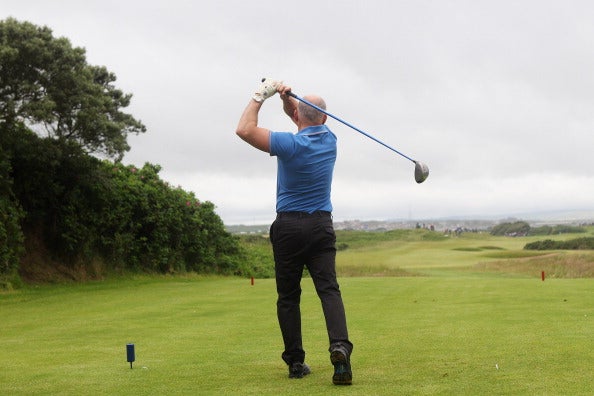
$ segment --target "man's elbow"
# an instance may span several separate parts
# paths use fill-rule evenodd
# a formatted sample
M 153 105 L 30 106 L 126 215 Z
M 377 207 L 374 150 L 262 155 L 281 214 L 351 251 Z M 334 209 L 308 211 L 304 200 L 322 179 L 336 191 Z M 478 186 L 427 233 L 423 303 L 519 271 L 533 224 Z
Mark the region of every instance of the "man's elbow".
M 240 137 L 242 140 L 250 144 L 250 145 L 255 146 L 256 144 L 257 139 L 257 135 L 254 130 L 253 128 L 245 127 L 238 127 L 236 131 L 236 135 Z
M 246 140 L 249 135 L 249 132 L 247 128 L 238 127 L 235 132 L 237 136 L 239 136 L 242 140 Z

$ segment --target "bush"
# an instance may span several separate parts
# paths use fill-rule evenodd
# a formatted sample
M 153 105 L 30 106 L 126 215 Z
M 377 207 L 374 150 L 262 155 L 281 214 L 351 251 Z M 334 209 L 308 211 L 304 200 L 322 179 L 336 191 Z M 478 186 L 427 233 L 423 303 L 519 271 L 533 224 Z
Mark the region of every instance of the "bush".
M 590 250 L 594 249 L 594 237 L 584 237 L 582 238 L 578 238 L 565 241 L 554 241 L 549 239 L 541 241 L 538 241 L 526 244 L 524 248 L 526 250 Z
M 23 222 L 25 234 L 39 235 L 49 252 L 48 262 L 59 262 L 69 268 L 85 267 L 98 260 L 108 269 L 170 273 L 190 271 L 226 274 L 243 273 L 239 242 L 227 232 L 212 203 L 199 201 L 192 193 L 171 186 L 159 178 L 160 166 L 146 163 L 141 169 L 88 156 L 76 143 L 39 138 L 29 131 L 21 130 L 19 137 L 11 142 L 13 176 L 15 181 L 14 194 L 26 212 Z
M 584 233 L 588 231 L 583 227 L 564 225 L 558 225 L 554 226 L 546 225 L 532 228 L 527 222 L 521 221 L 511 223 L 509 222 L 499 224 L 491 229 L 491 235 L 502 236 L 524 236 L 528 235 L 532 236 L 545 235 L 554 235 L 570 233 Z
M 585 228 L 576 226 L 564 225 L 560 225 L 552 226 L 546 225 L 544 226 L 537 227 L 529 229 L 528 235 L 532 236 L 545 235 L 554 235 L 570 233 L 584 233 L 586 232 Z
M 548 235 L 552 235 L 553 233 L 553 227 L 548 225 L 544 225 L 546 226 L 534 227 L 536 228 L 531 228 L 529 232 L 529 235 L 534 236 L 538 236 L 542 235 L 543 236 Z
M 238 237 L 242 247 L 242 263 L 238 267 L 239 271 L 236 275 L 253 276 L 259 278 L 271 278 L 275 276 L 274 265 L 274 261 L 271 243 L 267 235 L 259 234 L 252 234 L 250 235 L 241 235 Z
M 541 241 L 537 241 L 530 243 L 526 244 L 524 248 L 526 250 L 552 250 L 559 249 L 559 245 L 557 241 L 553 241 L 553 240 L 548 239 L 546 240 Z
M 95 227 L 103 231 L 100 239 L 94 241 L 95 248 L 112 263 L 122 263 L 129 269 L 165 273 L 184 272 L 188 271 L 230 274 L 235 271 L 237 264 L 236 256 L 240 253 L 238 242 L 225 230 L 222 221 L 214 212 L 214 205 L 209 202 L 201 202 L 191 193 L 178 188 L 174 188 L 159 178 L 160 166 L 146 163 L 141 169 L 105 161 L 101 164 L 96 182 L 97 190 L 90 194 L 96 201 L 92 212 L 96 220 Z M 74 206 L 68 214 L 70 218 L 76 219 L 76 213 L 83 209 Z M 83 202 L 93 202 L 89 199 L 73 199 L 72 206 Z
M 20 221 L 23 216 L 23 212 L 15 198 L 12 189 L 12 179 L 10 175 L 11 170 L 8 152 L 0 145 L 0 288 L 10 287 L 18 277 L 17 271 L 20 257 L 23 252 L 23 234 L 20 225 Z M 0 130 L 1 136 L 7 136 L 3 130 Z
M 521 221 L 510 223 L 503 223 L 499 224 L 492 228 L 491 235 L 498 236 L 518 236 L 527 235 L 530 230 L 530 226 L 527 222 Z

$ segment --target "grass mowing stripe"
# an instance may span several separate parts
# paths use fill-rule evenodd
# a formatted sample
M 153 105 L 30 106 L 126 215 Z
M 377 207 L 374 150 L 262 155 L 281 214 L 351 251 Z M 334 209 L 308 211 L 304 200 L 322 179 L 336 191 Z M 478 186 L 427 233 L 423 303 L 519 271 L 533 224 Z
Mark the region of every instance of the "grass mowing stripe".
M 379 300 L 372 297 L 366 307 L 383 306 L 383 311 L 377 311 L 367 329 L 359 322 L 360 337 L 370 340 L 363 346 L 370 354 L 385 357 L 380 365 L 392 370 L 388 377 L 390 382 L 400 384 L 396 389 L 405 394 L 540 394 L 544 393 L 587 394 L 591 387 L 587 372 L 588 361 L 592 356 L 590 336 L 592 300 L 584 301 L 584 292 L 591 286 L 588 281 L 577 282 L 581 287 L 574 288 L 571 281 L 562 281 L 545 285 L 531 280 L 436 281 L 436 279 L 398 279 L 386 284 Z M 575 377 L 575 387 L 570 391 L 565 388 L 563 376 Z M 370 332 L 381 337 L 365 337 Z M 382 320 L 384 313 L 393 320 Z M 373 286 L 382 281 L 373 280 Z M 374 384 L 382 378 L 373 378 Z
M 191 278 L 181 279 L 118 280 L 81 285 L 45 287 L 0 295 L 0 368 L 0 387 L 7 394 L 228 394 L 265 395 L 290 394 L 326 395 L 333 390 L 322 312 L 310 279 L 303 279 L 303 305 L 304 341 L 312 374 L 302 380 L 289 380 L 280 356 L 282 345 L 276 317 L 274 280 L 257 280 L 253 287 L 247 279 Z M 446 278 L 341 278 L 351 337 L 356 347 L 353 356 L 354 386 L 340 392 L 356 395 L 411 394 L 586 394 L 591 393 L 591 364 L 594 358 L 591 329 L 594 305 L 591 280 L 548 280 L 454 276 Z M 125 344 L 130 341 L 136 344 L 137 361 L 131 371 L 126 361 Z

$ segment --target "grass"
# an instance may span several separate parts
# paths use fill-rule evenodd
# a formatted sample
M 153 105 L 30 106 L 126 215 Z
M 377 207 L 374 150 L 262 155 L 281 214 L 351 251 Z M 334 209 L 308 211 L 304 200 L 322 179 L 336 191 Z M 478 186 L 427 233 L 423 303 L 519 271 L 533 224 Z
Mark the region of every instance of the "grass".
M 302 308 L 304 341 L 312 374 L 301 380 L 289 380 L 280 356 L 282 342 L 275 315 L 275 287 L 273 279 L 256 279 L 253 287 L 248 279 L 191 276 L 179 277 L 131 277 L 81 284 L 33 286 L 0 294 L 0 388 L 3 394 L 17 395 L 92 394 L 127 395 L 197 394 L 204 395 L 320 395 L 337 394 L 362 395 L 472 395 L 485 394 L 512 395 L 559 394 L 586 395 L 592 393 L 591 364 L 594 359 L 592 339 L 594 297 L 592 279 L 572 279 L 563 274 L 540 281 L 541 266 L 573 267 L 575 262 L 592 264 L 592 252 L 566 253 L 556 252 L 527 257 L 521 249 L 530 238 L 510 239 L 471 235 L 464 237 L 439 240 L 421 239 L 367 241 L 338 253 L 338 266 L 343 275 L 359 266 L 368 267 L 368 276 L 340 277 L 354 349 L 353 357 L 354 386 L 340 389 L 332 385 L 327 340 L 321 308 L 310 279 L 304 279 Z M 126 361 L 125 344 L 133 341 L 137 359 L 132 370 Z M 389 277 L 375 276 L 380 268 L 400 274 L 413 273 L 418 276 Z
M 385 233 L 380 237 L 373 239 L 373 233 L 369 233 L 365 238 L 351 243 L 348 238 L 357 238 L 338 233 L 338 244 L 347 239 L 348 248 L 338 252 L 339 274 L 343 276 L 361 276 L 388 275 L 392 276 L 409 275 L 442 275 L 453 271 L 486 268 L 493 262 L 512 259 L 514 268 L 509 267 L 511 272 L 522 273 L 526 263 L 520 259 L 534 258 L 537 263 L 540 258 L 551 256 L 551 251 L 536 251 L 522 250 L 526 244 L 542 239 L 542 237 L 529 237 L 515 238 L 491 236 L 487 233 L 468 233 L 458 237 L 446 237 L 424 230 L 413 230 L 407 234 L 399 230 L 400 235 L 396 234 Z M 548 239 L 563 240 L 574 238 L 583 234 L 562 234 L 548 237 Z M 592 263 L 592 250 L 583 254 L 583 261 L 587 267 Z M 556 250 L 553 254 L 559 255 L 566 254 Z M 539 269 L 533 276 L 539 276 Z M 588 233 L 594 232 L 591 226 Z

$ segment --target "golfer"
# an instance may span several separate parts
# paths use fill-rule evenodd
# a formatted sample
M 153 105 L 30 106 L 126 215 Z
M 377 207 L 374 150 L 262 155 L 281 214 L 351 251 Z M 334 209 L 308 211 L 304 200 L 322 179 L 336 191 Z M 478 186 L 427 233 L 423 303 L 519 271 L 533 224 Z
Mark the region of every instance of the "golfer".
M 236 133 L 242 139 L 254 147 L 277 157 L 277 169 L 276 218 L 270 228 L 270 237 L 274 255 L 277 292 L 277 315 L 284 343 L 282 358 L 289 366 L 289 378 L 301 378 L 311 372 L 309 366 L 304 363 L 305 353 L 302 342 L 300 304 L 301 288 L 300 284 L 304 267 L 309 271 L 322 305 L 329 341 L 330 360 L 334 367 L 333 383 L 337 385 L 350 385 L 352 381 L 350 358 L 353 346 L 348 337 L 345 311 L 335 271 L 336 239 L 332 221 L 331 184 L 336 155 L 336 137 L 325 124 L 326 115 L 290 97 L 291 88 L 278 81 L 268 79 L 263 82 L 246 107 L 239 121 Z M 258 125 L 258 113 L 265 100 L 278 92 L 282 101 L 284 111 L 297 126 L 298 133 L 273 132 Z M 304 98 L 325 110 L 325 103 L 320 96 L 311 95 Z

